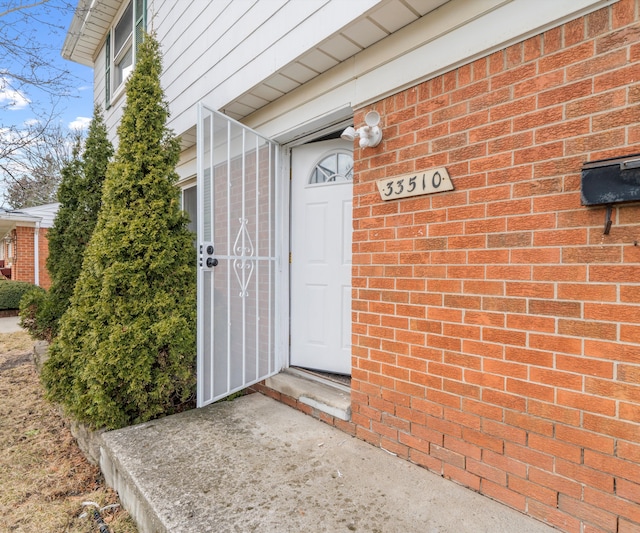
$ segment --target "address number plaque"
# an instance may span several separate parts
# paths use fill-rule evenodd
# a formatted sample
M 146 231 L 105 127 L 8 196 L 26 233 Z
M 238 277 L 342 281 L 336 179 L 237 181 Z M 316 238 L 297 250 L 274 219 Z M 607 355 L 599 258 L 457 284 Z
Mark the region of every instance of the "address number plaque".
M 377 181 L 377 184 L 382 200 L 391 200 L 446 191 L 450 191 L 454 189 L 453 184 L 445 167 L 439 168 L 413 173 L 398 177 L 381 179 Z

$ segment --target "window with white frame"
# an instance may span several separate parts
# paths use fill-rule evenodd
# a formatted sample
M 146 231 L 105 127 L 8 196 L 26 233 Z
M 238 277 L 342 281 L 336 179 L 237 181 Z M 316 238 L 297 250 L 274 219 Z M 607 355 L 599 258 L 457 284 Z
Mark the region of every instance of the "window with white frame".
M 124 84 L 134 67 L 136 59 L 136 50 L 146 28 L 146 0 L 129 0 L 124 4 L 124 8 L 116 19 L 106 38 L 105 48 L 106 56 L 105 60 L 106 70 L 105 74 L 106 92 L 106 107 L 109 108 L 113 96 L 117 96 L 124 88 Z
M 182 209 L 189 215 L 189 220 L 188 229 L 195 235 L 197 231 L 197 190 L 195 185 L 182 189 Z

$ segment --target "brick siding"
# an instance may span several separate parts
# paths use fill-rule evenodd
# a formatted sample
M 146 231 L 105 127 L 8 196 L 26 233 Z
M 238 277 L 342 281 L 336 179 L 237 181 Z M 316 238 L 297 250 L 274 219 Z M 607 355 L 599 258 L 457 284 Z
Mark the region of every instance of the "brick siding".
M 640 152 L 640 3 L 630 0 L 622 1 L 478 60 L 356 112 L 355 123 L 362 124 L 365 112 L 374 107 L 382 115 L 384 140 L 378 147 L 355 151 L 353 262 L 353 343 L 352 420 L 356 436 L 568 532 L 640 532 L 640 204 L 613 207 L 611 234 L 603 235 L 605 208 L 583 208 L 580 201 L 580 173 L 583 162 Z M 381 202 L 375 180 L 446 165 L 456 190 L 452 192 Z
M 12 279 L 19 281 L 26 281 L 34 284 L 35 278 L 34 243 L 35 227 L 17 226 L 15 230 L 15 250 L 14 255 L 15 259 L 11 265 L 12 271 Z M 50 279 L 49 274 L 46 268 L 46 260 L 48 256 L 48 245 L 47 234 L 48 230 L 40 227 L 38 236 L 39 274 L 39 285 L 47 290 L 50 285 Z
M 46 289 L 50 289 L 51 281 L 49 272 L 46 266 L 49 251 L 48 246 L 48 228 L 40 228 L 39 233 L 39 285 Z

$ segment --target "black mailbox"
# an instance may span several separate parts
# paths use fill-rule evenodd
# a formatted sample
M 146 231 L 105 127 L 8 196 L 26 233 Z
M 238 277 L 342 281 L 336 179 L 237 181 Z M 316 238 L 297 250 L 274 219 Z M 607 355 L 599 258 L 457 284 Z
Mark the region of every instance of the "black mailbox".
M 640 153 L 623 157 L 608 159 L 586 163 L 582 166 L 581 181 L 581 203 L 586 206 L 599 205 L 609 205 L 626 202 L 640 201 Z

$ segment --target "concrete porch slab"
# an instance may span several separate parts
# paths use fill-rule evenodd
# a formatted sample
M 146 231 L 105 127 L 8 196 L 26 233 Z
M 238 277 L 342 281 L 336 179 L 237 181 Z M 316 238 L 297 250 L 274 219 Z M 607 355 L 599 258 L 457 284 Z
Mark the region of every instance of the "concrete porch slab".
M 137 520 L 142 533 L 269 532 L 368 532 L 473 533 L 490 532 L 549 533 L 555 530 L 500 504 L 387 453 L 259 393 L 244 397 L 143 424 L 103 434 L 101 465 L 108 483 L 117 489 L 125 505 Z

